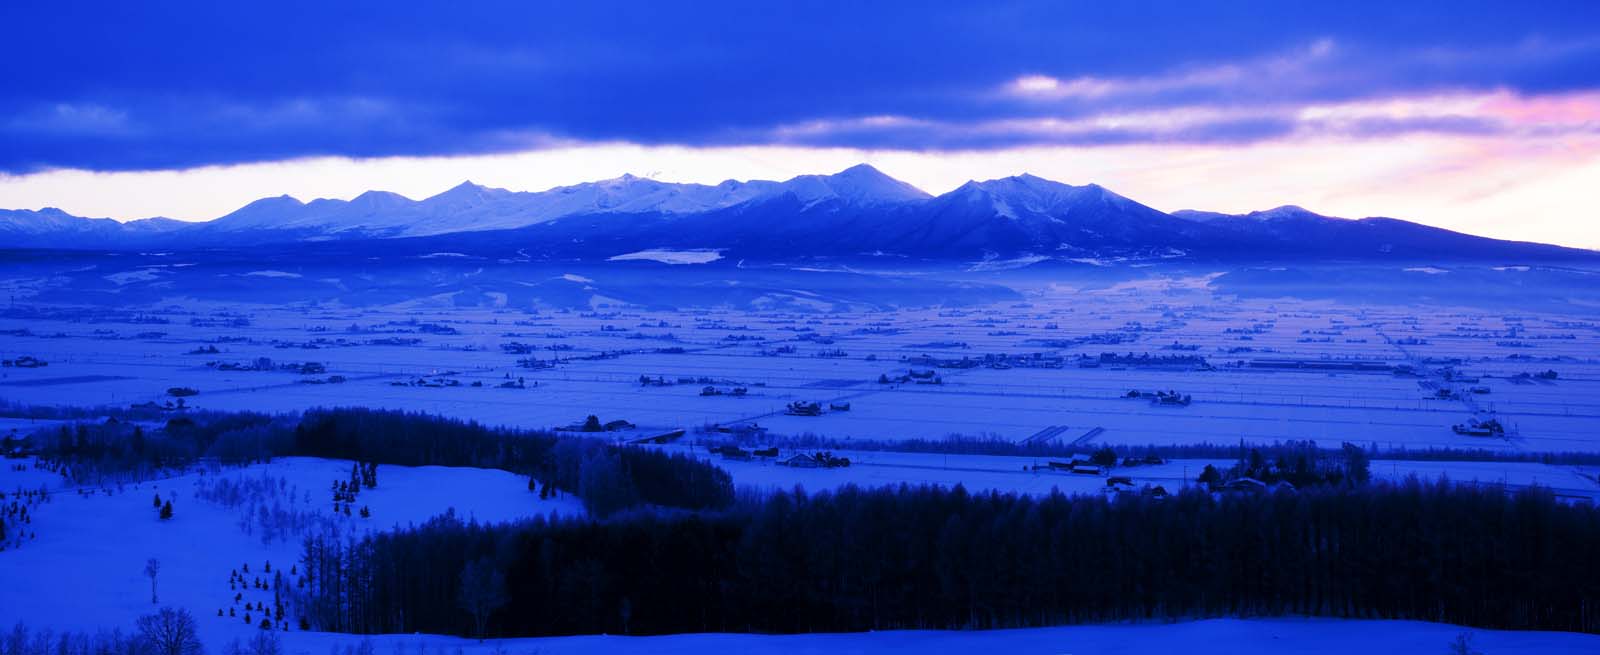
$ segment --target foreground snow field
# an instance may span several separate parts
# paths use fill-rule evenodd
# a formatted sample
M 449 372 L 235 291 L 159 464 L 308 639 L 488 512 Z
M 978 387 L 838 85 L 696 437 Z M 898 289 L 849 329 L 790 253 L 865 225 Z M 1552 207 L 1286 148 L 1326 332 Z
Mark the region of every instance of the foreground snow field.
M 300 523 L 302 531 L 326 527 L 353 535 L 421 522 L 449 511 L 487 523 L 541 515 L 584 513 L 581 504 L 572 496 L 543 501 L 527 489 L 527 478 L 502 471 L 464 468 L 379 466 L 377 488 L 362 491 L 355 505 L 369 507 L 371 519 L 333 513 L 330 493 L 332 481 L 350 479 L 350 461 L 282 457 L 268 464 L 191 473 L 161 480 L 93 488 L 60 486 L 61 477 L 33 469 L 0 471 L 0 490 L 32 489 L 55 482 L 50 501 L 35 508 L 27 530 L 37 536 L 0 553 L 0 620 L 59 629 L 89 630 L 109 626 L 130 626 L 138 615 L 152 611 L 150 581 L 142 572 L 149 557 L 161 561 L 156 590 L 160 603 L 192 611 L 208 644 L 251 633 L 240 617 L 216 617 L 217 611 L 234 606 L 229 573 L 248 565 L 251 577 L 269 578 L 265 564 L 286 572 L 301 559 L 301 536 L 287 524 Z M 162 521 L 151 503 L 157 494 L 174 504 L 174 518 Z M 231 503 L 220 498 L 230 485 L 255 488 Z M 245 601 L 271 601 L 271 593 L 247 588 Z
M 327 526 L 352 534 L 419 522 L 449 511 L 483 521 L 505 521 L 541 514 L 581 515 L 583 507 L 573 498 L 542 501 L 527 491 L 525 478 L 500 471 L 462 468 L 380 466 L 378 488 L 362 491 L 356 504 L 372 509 L 370 520 L 333 513 L 327 497 L 330 482 L 350 477 L 350 461 L 283 457 L 268 464 L 194 472 L 161 480 L 89 489 L 65 485 L 59 476 L 29 467 L 0 471 L 0 489 L 51 489 L 51 501 L 36 508 L 29 530 L 38 536 L 0 554 L 0 624 L 22 621 L 36 628 L 88 630 L 106 626 L 129 626 L 137 615 L 151 611 L 149 580 L 141 574 L 147 558 L 161 559 L 157 591 L 161 604 L 187 608 L 196 616 L 203 641 L 214 648 L 257 630 L 236 617 L 216 617 L 217 610 L 234 607 L 228 573 L 249 564 L 252 577 L 261 574 L 268 561 L 279 571 L 298 564 L 301 540 L 283 527 L 285 514 L 299 516 L 306 530 Z M 497 653 L 830 653 L 1137 653 L 1185 650 L 1203 644 L 1219 653 L 1440 652 L 1458 633 L 1469 632 L 1484 653 L 1588 653 L 1600 650 L 1600 636 L 1562 633 L 1485 631 L 1421 622 L 1313 619 L 1229 620 L 964 632 L 913 631 L 775 636 L 727 634 L 695 634 L 648 637 L 595 636 L 477 641 L 440 636 L 390 635 L 372 637 L 378 652 Z M 862 452 L 863 464 L 843 471 L 800 470 L 743 462 L 724 462 L 740 484 L 829 488 L 829 473 L 847 474 L 831 482 L 879 483 L 874 464 L 893 478 L 949 483 L 940 476 L 955 476 L 983 487 L 988 475 L 1004 488 L 1009 471 L 982 471 L 970 456 L 954 458 L 959 466 L 936 470 L 928 454 Z M 318 655 L 359 643 L 361 636 L 292 630 L 283 634 L 286 653 Z M 1044 479 L 1015 490 L 1032 493 L 1041 482 L 1062 483 L 1063 490 L 1092 492 L 1102 479 L 1018 473 L 1015 479 Z M 1176 483 L 1184 468 L 1202 466 L 1201 460 L 1182 460 L 1137 471 L 1141 480 Z M 1512 481 L 1562 471 L 1558 466 L 1484 464 L 1483 474 L 1513 469 Z M 1429 472 L 1430 462 L 1404 462 L 1375 466 L 1375 473 Z M 156 493 L 175 502 L 175 518 L 162 522 L 151 504 Z M 245 600 L 270 600 L 268 592 L 247 590 Z M 925 462 L 933 478 L 918 480 L 916 470 Z
M 594 636 L 509 640 L 477 646 L 478 653 L 502 647 L 510 653 L 535 652 L 549 655 L 619 653 L 634 655 L 686 655 L 698 653 L 786 653 L 828 655 L 875 654 L 1002 653 L 1070 655 L 1207 652 L 1237 655 L 1328 655 L 1354 653 L 1443 653 L 1447 644 L 1463 631 L 1472 634 L 1474 645 L 1488 655 L 1511 654 L 1583 655 L 1600 650 L 1600 636 L 1569 633 L 1471 630 L 1449 625 L 1402 621 L 1354 621 L 1319 619 L 1222 619 L 1166 624 L 1117 625 L 960 632 L 930 631 L 891 631 L 856 634 L 822 634 L 781 636 L 709 634 L 644 637 Z M 306 635 L 285 642 L 291 653 L 303 642 L 304 653 L 318 654 L 319 635 Z M 437 642 L 437 646 L 473 651 L 473 641 L 450 639 Z M 377 645 L 402 644 L 412 637 L 383 637 Z
M 1495 631 L 1424 622 L 1320 619 L 1215 619 L 1168 624 L 1096 625 L 992 631 L 889 631 L 866 633 L 779 635 L 731 634 L 689 634 L 643 637 L 604 635 L 543 638 L 477 640 L 429 635 L 382 635 L 370 637 L 328 633 L 291 632 L 282 634 L 284 652 L 289 655 L 325 655 L 370 640 L 376 654 L 458 655 L 700 655 L 710 653 L 821 655 L 924 655 L 990 653 L 1033 655 L 1118 655 L 1202 652 L 1235 655 L 1345 655 L 1351 653 L 1402 653 L 1424 655 L 1446 652 L 1446 645 L 1463 633 L 1470 634 L 1475 649 L 1487 655 L 1586 655 L 1600 651 L 1600 636 L 1574 633 Z

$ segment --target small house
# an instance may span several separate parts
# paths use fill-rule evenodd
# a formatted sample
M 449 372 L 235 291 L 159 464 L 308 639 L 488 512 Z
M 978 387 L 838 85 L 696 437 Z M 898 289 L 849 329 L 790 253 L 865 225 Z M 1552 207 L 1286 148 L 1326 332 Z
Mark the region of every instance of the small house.
M 1263 492 L 1267 490 L 1267 485 L 1261 481 L 1250 477 L 1242 477 L 1225 483 L 1221 490 L 1233 492 Z
M 798 453 L 779 461 L 780 465 L 797 468 L 818 468 L 822 465 L 816 458 L 808 454 L 802 453 Z

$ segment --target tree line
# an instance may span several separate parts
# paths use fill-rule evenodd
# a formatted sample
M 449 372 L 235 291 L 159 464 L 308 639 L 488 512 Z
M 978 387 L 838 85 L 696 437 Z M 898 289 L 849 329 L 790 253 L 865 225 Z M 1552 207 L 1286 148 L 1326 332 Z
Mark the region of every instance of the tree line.
M 298 416 L 199 412 L 169 419 L 161 429 L 148 431 L 138 424 L 113 420 L 97 423 L 80 423 L 33 435 L 36 452 L 45 466 L 81 483 L 99 483 L 110 479 L 147 478 L 166 470 L 187 467 L 207 458 L 224 464 L 249 464 L 284 455 L 347 459 L 366 464 L 494 468 L 529 476 L 582 498 L 590 512 L 603 516 L 643 504 L 699 510 L 728 507 L 734 500 L 733 484 L 728 472 L 686 455 L 615 444 L 600 438 L 559 437 L 548 432 L 488 427 L 477 423 L 417 413 L 356 408 L 310 410 Z
M 948 435 L 942 438 L 921 438 L 888 440 L 865 438 L 840 439 L 812 433 L 789 435 L 751 434 L 731 435 L 726 439 L 742 445 L 773 445 L 789 449 L 879 451 L 1055 458 L 1067 458 L 1077 454 L 1086 454 L 1083 446 L 1076 446 L 1067 441 L 1023 441 L 997 436 Z M 1376 442 L 1361 446 L 1372 460 L 1532 462 L 1547 464 L 1586 465 L 1600 464 L 1600 453 L 1581 451 L 1527 451 L 1429 446 L 1418 448 L 1395 443 L 1382 448 Z M 1240 457 L 1245 448 L 1254 448 L 1272 459 L 1310 447 L 1329 455 L 1341 455 L 1345 448 L 1323 448 L 1315 442 L 1289 439 L 1253 443 L 1248 447 L 1234 443 L 1198 442 L 1178 444 L 1115 444 L 1109 446 L 1118 459 L 1154 455 L 1172 459 L 1226 459 Z
M 1600 631 L 1600 510 L 1562 503 L 1542 490 L 1518 491 L 1412 480 L 1403 483 L 1317 487 L 1296 493 L 1214 494 L 1191 488 L 1171 497 L 972 494 L 959 487 L 848 488 L 825 493 L 781 492 L 719 512 L 627 512 L 603 521 L 575 518 L 486 526 L 444 516 L 419 526 L 351 541 L 308 538 L 303 560 L 310 582 L 301 592 L 315 626 L 339 631 L 471 634 L 481 624 L 495 637 L 614 633 L 858 631 L 872 629 L 1012 628 L 1090 622 L 1167 620 L 1213 616 L 1305 615 L 1438 621 L 1491 628 Z

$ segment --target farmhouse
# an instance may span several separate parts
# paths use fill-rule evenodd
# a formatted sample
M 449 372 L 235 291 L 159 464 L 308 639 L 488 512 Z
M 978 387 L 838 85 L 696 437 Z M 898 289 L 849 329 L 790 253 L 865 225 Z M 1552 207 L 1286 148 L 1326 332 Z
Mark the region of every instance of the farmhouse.
M 808 454 L 802 453 L 798 453 L 779 461 L 780 465 L 796 468 L 817 468 L 821 467 L 821 463 L 814 457 Z
M 793 401 L 786 407 L 785 414 L 793 416 L 811 416 L 809 417 L 821 416 L 823 412 L 821 404 L 816 402 L 798 401 Z

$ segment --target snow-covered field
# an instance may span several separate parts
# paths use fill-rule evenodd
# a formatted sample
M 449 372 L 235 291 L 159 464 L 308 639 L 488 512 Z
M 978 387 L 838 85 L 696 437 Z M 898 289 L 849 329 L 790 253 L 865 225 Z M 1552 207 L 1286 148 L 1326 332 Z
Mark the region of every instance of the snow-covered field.
M 282 457 L 269 464 L 198 471 L 156 481 L 99 488 L 68 487 L 55 474 L 31 468 L 0 470 L 0 490 L 51 488 L 50 501 L 34 508 L 22 545 L 0 552 L 0 621 L 24 621 L 32 626 L 82 630 L 130 625 L 138 615 L 152 611 L 150 580 L 142 573 L 149 557 L 160 561 L 156 592 L 161 604 L 187 608 L 196 615 L 204 640 L 218 645 L 235 636 L 248 637 L 255 628 L 243 624 L 243 603 L 271 601 L 271 591 L 229 588 L 231 571 L 272 579 L 265 566 L 286 572 L 300 560 L 303 533 L 330 528 L 348 536 L 417 523 L 450 511 L 484 522 L 499 522 L 540 515 L 582 515 L 582 505 L 572 497 L 544 500 L 528 490 L 526 478 L 502 471 L 464 468 L 379 466 L 377 488 L 362 490 L 354 506 L 370 508 L 370 519 L 334 513 L 330 490 L 333 481 L 350 479 L 350 461 Z M 172 519 L 161 520 L 152 502 L 157 495 L 175 505 Z M 217 610 L 238 609 L 236 617 L 217 617 Z M 246 594 L 240 603 L 233 602 L 234 593 Z
M 1069 444 L 1086 451 L 1104 445 L 1267 443 L 1291 439 L 1388 447 L 1600 452 L 1600 321 L 1572 316 L 1349 306 L 1319 301 L 1251 301 L 1212 296 L 1202 289 L 1119 285 L 1101 289 L 1038 289 L 1024 302 L 984 307 L 802 313 L 716 309 L 676 311 L 610 306 L 601 298 L 589 312 L 467 307 L 418 300 L 385 308 L 226 306 L 185 301 L 128 311 L 59 306 L 0 312 L 0 360 L 36 356 L 49 366 L 0 368 L 0 400 L 15 404 L 75 406 L 169 403 L 169 387 L 194 387 L 188 406 L 222 410 L 290 411 L 319 406 L 361 406 L 425 411 L 499 425 L 541 428 L 571 424 L 590 414 L 638 423 L 644 430 L 686 428 L 690 436 L 668 447 L 711 459 L 732 473 L 736 484 L 760 489 L 927 483 L 1034 494 L 1104 492 L 1105 478 L 1035 470 L 1035 458 L 851 449 L 853 440 L 939 439 L 949 435 Z M 583 510 L 574 498 L 540 502 L 518 475 L 482 470 L 380 466 L 380 487 L 360 494 L 371 519 L 332 513 L 328 485 L 349 476 L 349 462 L 285 458 L 266 465 L 193 472 L 160 481 L 91 490 L 69 487 L 56 475 L 32 469 L 0 471 L 0 490 L 49 488 L 21 547 L 0 552 L 0 620 L 60 628 L 126 626 L 151 607 L 145 560 L 160 558 L 160 601 L 193 610 L 212 647 L 251 630 L 235 615 L 229 572 L 295 566 L 301 542 L 285 524 L 355 533 L 425 520 L 450 510 L 488 522 Z M 1284 619 L 956 633 L 924 632 L 793 636 L 693 635 L 641 638 L 593 636 L 480 644 L 441 637 L 380 636 L 377 647 L 556 653 L 622 652 L 961 652 L 1118 653 L 1208 650 L 1239 653 L 1439 652 L 1462 628 L 1421 623 Z M 1600 497 L 1595 468 L 1522 463 L 1379 460 L 1371 468 L 1377 478 L 1421 477 L 1549 487 L 1572 497 Z M 838 439 L 849 469 L 794 469 L 762 461 L 725 461 L 706 450 L 720 440 L 707 426 L 753 422 L 776 434 Z M 1600 652 L 1596 636 L 1472 631 L 1484 652 Z M 1137 485 L 1182 486 L 1212 460 L 1183 460 L 1120 470 Z M 1204 357 L 1210 367 L 1119 362 L 1079 366 L 1104 352 Z M 290 652 L 320 654 L 355 637 L 291 632 L 284 637 Z M 1508 428 L 1504 437 L 1463 437 L 1450 427 L 1474 417 L 1495 417 Z M 785 405 L 801 400 L 850 406 L 815 417 L 786 415 Z M 1126 393 L 1171 390 L 1193 397 L 1189 406 L 1160 406 Z M 0 435 L 20 435 L 55 425 L 49 420 L 0 419 Z M 151 504 L 156 493 L 175 502 L 175 518 L 162 522 Z M 949 362 L 1008 354 L 1002 365 L 950 366 Z M 1377 362 L 1384 370 L 1333 370 L 1327 364 Z M 912 371 L 937 375 L 941 385 L 900 379 Z M 1284 358 L 1310 363 L 1301 369 L 1266 366 Z
M 607 635 L 478 641 L 474 640 L 414 635 L 388 635 L 371 638 L 376 652 L 420 652 L 473 654 L 536 653 L 543 655 L 578 655 L 627 653 L 631 655 L 698 655 L 706 653 L 778 653 L 807 655 L 1008 653 L 1050 655 L 1114 655 L 1142 653 L 1214 652 L 1235 655 L 1330 655 L 1355 652 L 1445 654 L 1447 644 L 1466 632 L 1476 650 L 1490 655 L 1513 654 L 1581 655 L 1600 650 L 1600 636 L 1571 633 L 1477 630 L 1442 624 L 1407 621 L 1305 619 L 1215 619 L 1167 624 L 1101 625 L 990 631 L 889 631 L 847 634 L 762 635 L 737 634 L 693 634 L 641 637 Z M 321 633 L 287 633 L 282 640 L 287 654 L 322 655 L 332 648 L 356 644 L 359 637 Z
M 386 309 L 219 307 L 190 303 L 108 318 L 102 313 L 64 308 L 47 317 L 0 316 L 0 357 L 39 356 L 47 368 L 0 368 L 0 399 L 33 404 L 126 404 L 166 400 L 170 386 L 194 387 L 191 405 L 219 409 L 293 410 L 318 405 L 356 405 L 416 409 L 529 428 L 565 425 L 591 413 L 652 426 L 688 426 L 754 420 L 780 434 L 814 433 L 841 439 L 941 438 L 952 433 L 1019 440 L 1051 430 L 1055 439 L 1100 444 L 1159 444 L 1313 439 L 1331 447 L 1345 441 L 1383 446 L 1480 448 L 1531 451 L 1600 450 L 1593 428 L 1600 418 L 1600 334 L 1594 321 L 1554 315 L 1502 316 L 1470 311 L 1420 311 L 1305 301 L 1225 301 L 1200 292 L 1174 296 L 1116 288 L 1102 291 L 1040 291 L 1026 303 L 954 310 L 918 309 L 803 314 L 713 310 L 673 312 L 602 306 L 591 312 L 409 306 Z M 1065 358 L 1060 368 L 938 368 L 914 359 L 1033 354 Z M 1104 352 L 1204 357 L 1216 370 L 1115 363 L 1080 369 L 1075 358 Z M 1321 363 L 1357 360 L 1413 366 L 1419 374 L 1260 367 L 1271 358 Z M 1510 429 L 1504 439 L 1457 435 L 1450 426 L 1493 414 Z M 815 417 L 785 416 L 782 408 L 794 400 L 851 402 L 852 410 Z M 1162 407 L 1122 395 L 1162 388 L 1193 396 L 1190 407 Z M 943 384 L 878 384 L 879 376 L 899 377 L 912 370 L 937 370 Z M 745 397 L 699 395 L 706 386 L 750 388 Z M 274 371 L 222 370 L 224 364 L 247 364 L 270 357 Z M 308 375 L 281 369 L 282 364 L 321 363 L 327 372 Z M 639 376 L 664 377 L 672 386 L 641 386 Z M 559 362 L 546 369 L 518 366 L 527 359 Z M 462 386 L 409 386 L 420 378 Z M 524 389 L 496 388 L 518 377 L 527 381 Z
M 782 451 L 777 459 L 729 460 L 691 443 L 675 445 L 667 448 L 697 455 L 730 472 L 736 485 L 765 489 L 792 489 L 797 486 L 811 491 L 836 489 L 849 484 L 867 487 L 904 484 L 964 485 L 969 491 L 994 491 L 1044 495 L 1056 489 L 1068 494 L 1108 492 L 1107 477 L 1047 470 L 1048 458 L 1031 457 L 846 450 L 829 450 L 833 455 L 851 459 L 849 468 L 792 468 L 776 463 L 788 454 Z M 1400 481 L 1412 476 L 1431 481 L 1446 477 L 1455 481 L 1523 487 L 1538 484 L 1564 496 L 1600 500 L 1600 485 L 1595 484 L 1593 471 L 1579 467 L 1528 462 L 1488 462 L 1377 460 L 1370 465 L 1373 477 L 1379 479 Z M 1207 464 L 1225 470 L 1235 463 L 1229 459 L 1172 459 L 1161 465 L 1119 466 L 1111 474 L 1130 479 L 1135 490 L 1146 485 L 1161 486 L 1172 492 L 1193 483 Z

